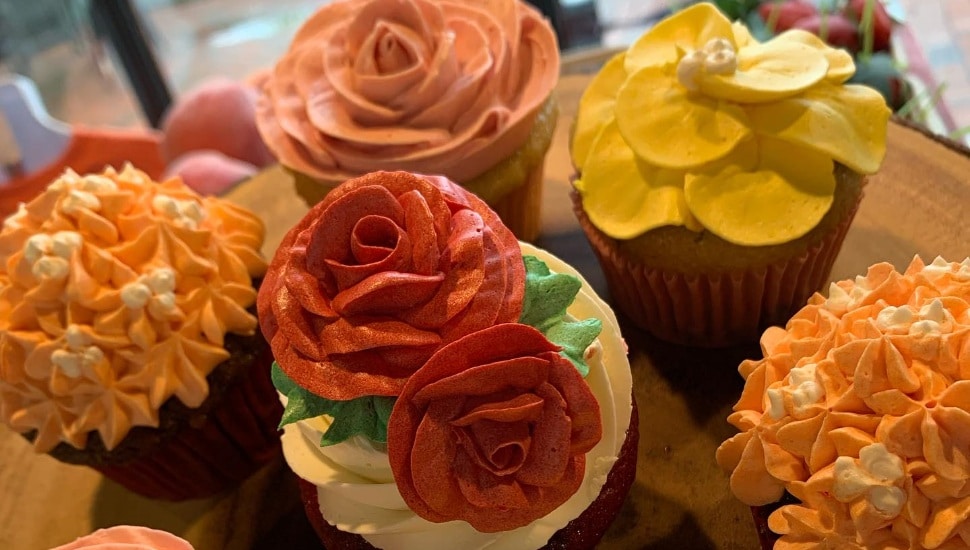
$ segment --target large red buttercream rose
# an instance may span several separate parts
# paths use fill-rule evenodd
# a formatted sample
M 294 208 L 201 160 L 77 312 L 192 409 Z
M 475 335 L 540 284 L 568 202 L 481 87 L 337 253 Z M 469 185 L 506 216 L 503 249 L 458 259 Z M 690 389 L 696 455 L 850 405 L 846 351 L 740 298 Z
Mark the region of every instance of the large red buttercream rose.
M 601 439 L 602 427 L 598 402 L 576 368 L 558 353 L 558 347 L 529 325 L 508 323 L 494 326 L 467 336 L 440 349 L 426 364 L 411 377 L 395 404 L 388 425 L 388 455 L 397 486 L 405 502 L 418 515 L 432 522 L 464 520 L 481 532 L 500 532 L 522 527 L 552 512 L 578 490 L 584 475 L 585 455 Z
M 518 321 L 521 311 L 525 285 L 525 270 L 517 240 L 485 203 L 445 178 L 398 172 L 377 172 L 348 181 L 334 190 L 286 235 L 273 260 L 258 294 L 258 312 L 262 329 L 282 370 L 299 385 L 327 399 L 346 400 L 372 395 L 397 396 L 410 375 L 444 344 L 494 324 Z

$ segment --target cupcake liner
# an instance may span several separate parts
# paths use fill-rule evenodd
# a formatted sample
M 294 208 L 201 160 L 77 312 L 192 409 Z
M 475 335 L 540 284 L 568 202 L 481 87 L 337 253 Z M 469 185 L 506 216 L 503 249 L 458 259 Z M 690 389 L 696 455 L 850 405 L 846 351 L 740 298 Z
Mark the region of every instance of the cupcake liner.
M 502 221 L 513 233 L 519 240 L 533 243 L 539 234 L 541 226 L 541 207 L 544 176 L 544 162 L 541 162 L 527 174 L 524 183 L 503 196 L 492 202 L 488 202 L 489 206 L 498 214 Z
M 268 347 L 258 360 L 229 383 L 218 404 L 204 415 L 193 418 L 178 432 L 125 462 L 117 464 L 90 464 L 92 468 L 132 491 L 151 498 L 175 501 L 212 496 L 229 488 L 248 477 L 280 452 L 278 429 L 282 408 L 270 378 Z
M 637 404 L 634 396 L 629 428 L 617 460 L 614 464 L 598 497 L 580 515 L 554 534 L 541 550 L 591 550 L 598 544 L 619 512 L 636 477 L 638 453 L 639 429 L 639 420 Z M 371 550 L 375 549 L 362 536 L 341 531 L 326 521 L 320 511 L 316 486 L 296 475 L 304 508 L 309 522 L 326 548 L 346 550 Z
M 830 232 L 800 255 L 763 266 L 756 266 L 749 269 L 701 274 L 688 274 L 647 266 L 625 255 L 601 232 L 594 226 L 584 212 L 579 195 L 574 190 L 572 194 L 575 213 L 597 256 L 608 284 L 612 303 L 638 326 L 660 339 L 674 343 L 702 347 L 723 347 L 741 343 L 757 341 L 763 329 L 771 325 L 782 324 L 828 281 L 829 275 L 861 200 L 861 195 L 846 216 Z

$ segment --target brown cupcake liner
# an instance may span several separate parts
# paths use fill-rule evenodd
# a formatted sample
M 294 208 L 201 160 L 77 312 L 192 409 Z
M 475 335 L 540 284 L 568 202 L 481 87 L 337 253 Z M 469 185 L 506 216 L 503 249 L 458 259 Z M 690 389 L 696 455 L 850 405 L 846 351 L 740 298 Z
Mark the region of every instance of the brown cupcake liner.
M 192 418 L 184 427 L 172 436 L 145 450 L 140 455 L 122 463 L 107 463 L 90 465 L 108 478 L 137 493 L 150 498 L 177 501 L 212 496 L 228 489 L 245 479 L 280 453 L 278 429 L 282 408 L 270 377 L 270 367 L 267 355 L 249 367 L 232 381 L 221 397 L 221 401 L 204 416 Z
M 578 193 L 573 192 L 574 211 L 602 267 L 609 289 L 612 303 L 639 327 L 668 342 L 699 347 L 724 347 L 758 340 L 763 330 L 769 326 L 783 324 L 804 305 L 810 296 L 825 285 L 845 237 L 858 208 L 858 200 L 849 212 L 830 232 L 800 255 L 762 266 L 754 266 L 748 269 L 702 274 L 688 274 L 647 266 L 623 254 L 610 239 L 596 228 L 585 214 Z
M 597 497 L 580 515 L 554 534 L 541 550 L 590 550 L 596 547 L 618 514 L 636 478 L 639 435 L 639 418 L 636 400 L 634 396 L 630 424 L 623 445 L 602 489 Z M 316 485 L 297 477 L 301 496 L 308 519 L 325 548 L 347 550 L 371 550 L 375 548 L 360 535 L 342 531 L 326 521 L 320 512 Z

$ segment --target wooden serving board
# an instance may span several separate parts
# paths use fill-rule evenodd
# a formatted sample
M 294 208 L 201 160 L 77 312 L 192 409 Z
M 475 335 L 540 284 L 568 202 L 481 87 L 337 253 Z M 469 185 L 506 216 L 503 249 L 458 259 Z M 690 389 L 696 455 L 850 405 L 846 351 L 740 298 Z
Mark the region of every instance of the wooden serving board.
M 600 547 L 607 549 L 737 549 L 758 548 L 748 508 L 734 499 L 713 457 L 718 444 L 735 432 L 725 421 L 743 386 L 736 369 L 742 359 L 759 356 L 758 345 L 713 351 L 687 349 L 658 342 L 620 318 L 629 347 L 636 395 L 640 408 L 640 440 L 638 477 L 625 506 Z M 37 550 L 60 544 L 98 528 L 122 522 L 160 527 L 187 538 L 199 550 L 246 548 L 312 548 L 315 542 L 302 515 L 290 474 L 279 461 L 263 469 L 236 491 L 213 499 L 177 504 L 150 501 L 131 494 L 91 470 L 61 464 L 46 456 L 37 456 L 20 436 L 0 427 L 0 549 Z M 870 264 L 886 260 L 902 270 L 917 253 L 930 262 L 937 254 L 956 261 L 970 255 L 970 223 L 965 222 L 970 201 L 970 158 L 967 151 L 952 143 L 935 139 L 916 128 L 894 122 L 889 128 L 888 153 L 881 172 L 870 180 L 865 198 L 833 270 L 833 280 L 864 273 Z M 542 236 L 537 244 L 564 259 L 582 272 L 599 293 L 608 298 L 601 271 L 572 214 L 568 192 L 571 169 L 567 148 L 567 136 L 579 97 L 602 56 L 579 57 L 566 64 L 558 90 L 562 112 L 552 149 L 547 159 Z M 307 210 L 284 171 L 275 166 L 233 189 L 227 197 L 258 212 L 267 223 L 266 255 L 270 257 L 285 233 Z

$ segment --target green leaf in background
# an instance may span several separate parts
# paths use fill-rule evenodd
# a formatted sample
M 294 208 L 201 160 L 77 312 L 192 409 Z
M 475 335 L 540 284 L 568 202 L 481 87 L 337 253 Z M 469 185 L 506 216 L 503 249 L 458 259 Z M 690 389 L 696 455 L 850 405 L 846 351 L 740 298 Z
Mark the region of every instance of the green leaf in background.
M 385 443 L 387 439 L 387 422 L 396 399 L 392 397 L 376 396 L 367 396 L 347 401 L 335 401 L 324 398 L 310 392 L 290 379 L 275 361 L 272 366 L 271 376 L 275 388 L 287 397 L 287 403 L 279 427 L 302 420 L 316 417 L 324 414 L 332 417 L 333 421 L 320 442 L 320 446 L 327 446 L 342 442 L 355 435 L 362 435 L 375 442 Z
M 715 0 L 714 3 L 719 9 L 723 13 L 731 20 L 743 19 L 760 4 L 760 0 Z
M 560 353 L 572 362 L 584 378 L 588 374 L 589 368 L 584 359 L 584 351 L 596 338 L 602 330 L 601 320 L 593 318 L 573 322 L 565 320 L 566 310 L 574 300 L 582 285 L 578 278 L 565 274 L 553 274 L 543 261 L 534 256 L 524 256 L 526 271 L 526 286 L 520 323 L 532 326 L 540 331 L 553 343 L 563 348 Z

